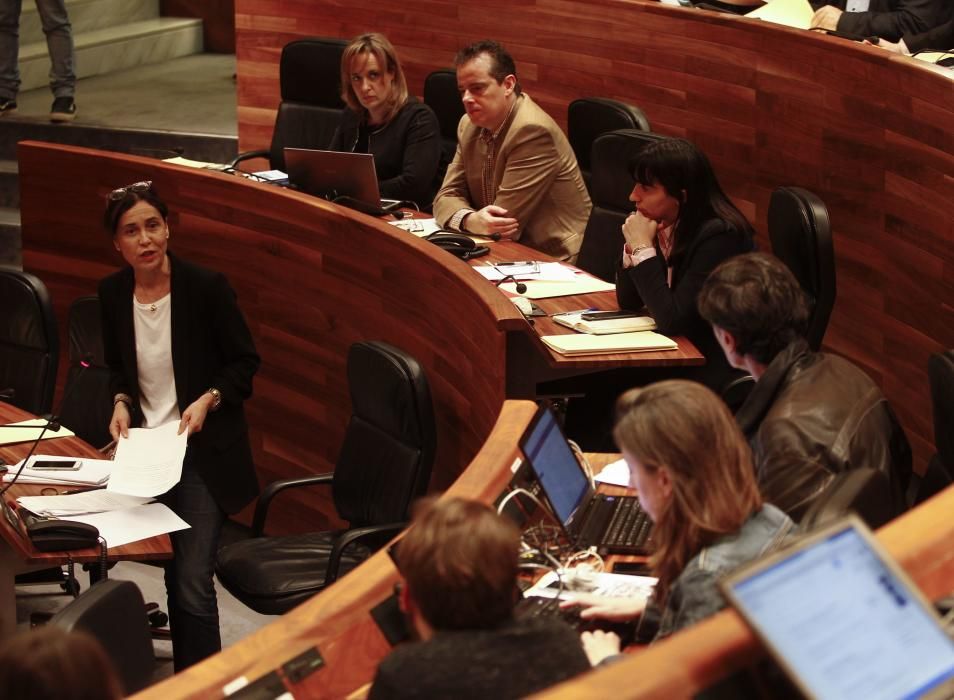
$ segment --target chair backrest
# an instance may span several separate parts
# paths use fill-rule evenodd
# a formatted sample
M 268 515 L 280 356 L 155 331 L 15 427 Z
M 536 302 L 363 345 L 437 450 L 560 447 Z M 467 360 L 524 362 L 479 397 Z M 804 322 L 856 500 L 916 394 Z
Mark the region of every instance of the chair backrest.
M 807 339 L 811 348 L 816 351 L 820 349 L 836 297 L 836 285 L 834 251 L 828 211 L 821 199 L 809 191 L 794 187 L 782 187 L 775 190 L 771 197 L 768 212 L 768 229 L 773 254 L 787 265 L 809 297 L 811 309 Z
M 900 514 L 897 507 L 897 501 L 887 476 L 877 469 L 862 467 L 848 470 L 837 474 L 821 494 L 816 497 L 799 522 L 799 529 L 805 533 L 832 520 L 853 512 L 857 513 L 871 529 L 876 529 Z
M 0 392 L 10 389 L 14 392 L 8 402 L 37 415 L 51 412 L 59 354 L 58 330 L 49 293 L 41 280 L 32 274 L 6 267 L 0 267 L 0 305 L 3 321 L 0 325 Z
M 908 495 L 908 501 L 911 506 L 917 505 L 950 486 L 954 481 L 954 432 L 950 429 L 954 423 L 954 349 L 931 355 L 928 364 L 928 374 L 933 413 L 936 454 L 930 460 L 922 476 L 914 476 Z
M 354 527 L 399 522 L 407 519 L 410 502 L 426 492 L 434 459 L 436 440 L 434 412 L 429 387 L 422 368 L 416 360 L 400 349 L 379 341 L 353 343 L 348 354 L 347 369 L 352 406 L 352 414 L 336 465 L 333 483 L 333 497 L 339 515 Z
M 423 94 L 424 101 L 435 113 L 438 120 L 441 138 L 441 175 L 442 179 L 447 166 L 453 159 L 457 146 L 457 129 L 461 118 L 465 112 L 461 98 L 457 88 L 456 71 L 449 69 L 440 69 L 432 72 L 425 78 Z
M 634 209 L 629 199 L 634 183 L 630 165 L 639 152 L 648 144 L 666 138 L 661 135 L 634 129 L 624 129 L 610 132 L 598 137 L 593 143 L 592 158 L 591 196 L 593 207 L 586 227 L 577 262 L 579 267 L 607 281 L 614 282 L 616 268 L 621 258 L 624 241 L 621 228 L 626 218 Z
M 313 37 L 292 41 L 283 48 L 280 61 L 280 81 L 281 97 L 270 149 L 270 162 L 273 168 L 285 170 L 284 147 L 306 148 L 324 150 L 330 145 L 345 106 L 340 97 L 340 69 L 341 57 L 348 42 L 342 39 Z
M 567 137 L 574 152 L 588 189 L 591 187 L 591 158 L 593 144 L 599 136 L 609 132 L 624 129 L 634 129 L 650 132 L 650 125 L 647 117 L 638 107 L 619 101 L 606 98 L 590 97 L 573 100 L 568 106 L 567 121 Z
M 98 640 L 112 661 L 122 681 L 125 694 L 129 695 L 148 686 L 151 682 L 155 664 L 155 660 L 150 629 L 143 597 L 135 583 L 111 578 L 94 585 L 55 614 L 49 624 L 56 625 L 68 631 L 82 630 Z
M 109 443 L 111 438 L 108 427 L 112 412 L 112 403 L 109 384 L 109 370 L 105 360 L 102 342 L 100 302 L 97 296 L 85 296 L 74 301 L 69 310 L 68 319 L 69 351 L 69 364 L 63 396 L 64 400 L 59 413 L 60 422 L 94 447 L 102 447 Z M 90 365 L 84 370 L 80 363 L 86 357 Z

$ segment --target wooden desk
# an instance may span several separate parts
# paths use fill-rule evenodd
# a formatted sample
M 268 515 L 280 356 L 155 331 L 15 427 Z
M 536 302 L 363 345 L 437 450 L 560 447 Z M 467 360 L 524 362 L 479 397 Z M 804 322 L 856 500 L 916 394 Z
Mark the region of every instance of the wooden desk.
M 66 564 L 70 559 L 76 563 L 93 563 L 99 560 L 99 548 L 90 548 L 66 552 L 38 552 L 24 535 L 11 527 L 4 517 L 0 517 L 0 633 L 0 639 L 14 632 L 16 625 L 14 578 L 19 573 Z M 167 534 L 109 549 L 107 553 L 107 561 L 169 559 L 172 555 L 171 541 Z M 98 458 L 103 456 L 86 442 L 74 436 L 41 441 L 36 451 L 40 454 Z M 16 463 L 28 453 L 32 442 L 0 445 L 0 457 L 9 464 Z M 35 416 L 8 404 L 0 402 L 0 424 L 27 420 Z M 3 497 L 10 504 L 19 496 L 39 495 L 46 486 L 16 483 Z

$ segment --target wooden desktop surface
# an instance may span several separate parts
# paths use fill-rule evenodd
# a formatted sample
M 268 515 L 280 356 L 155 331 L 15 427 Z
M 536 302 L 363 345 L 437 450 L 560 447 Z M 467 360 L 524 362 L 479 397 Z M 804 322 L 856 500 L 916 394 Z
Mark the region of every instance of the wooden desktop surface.
M 567 106 L 574 99 L 593 96 L 617 99 L 642 108 L 656 133 L 690 138 L 708 155 L 726 192 L 756 226 L 760 248 L 768 251 L 767 212 L 771 191 L 782 185 L 805 187 L 820 196 L 829 209 L 834 233 L 838 294 L 824 346 L 860 364 L 883 389 L 908 433 L 920 472 L 934 449 L 926 367 L 929 354 L 954 346 L 954 223 L 949 204 L 954 198 L 954 85 L 953 72 L 858 43 L 726 14 L 669 6 L 650 0 L 535 0 L 487 5 L 446 0 L 379 0 L 371 11 L 366 3 L 291 3 L 281 0 L 236 0 L 236 24 L 239 136 L 241 150 L 268 147 L 279 101 L 279 57 L 284 43 L 307 36 L 352 37 L 364 31 L 381 31 L 395 44 L 413 94 L 422 96 L 424 79 L 432 70 L 450 67 L 456 50 L 485 36 L 501 41 L 513 55 L 522 88 L 560 124 L 566 125 Z
M 15 530 L 4 517 L 0 517 L 0 593 L 0 635 L 11 630 L 6 627 L 11 620 L 15 627 L 15 610 L 13 598 L 13 575 L 30 569 L 63 565 L 70 560 L 77 563 L 97 562 L 99 558 L 99 548 L 95 547 L 64 552 L 38 552 L 21 532 Z M 168 559 L 173 555 L 169 535 L 162 535 L 116 547 L 107 549 L 107 561 Z M 73 436 L 41 440 L 35 454 L 99 458 L 103 458 L 99 452 L 80 438 Z M 21 484 L 17 482 L 3 495 L 3 499 L 14 508 L 16 497 L 32 495 L 49 495 L 50 486 L 31 484 Z M 0 458 L 12 465 L 27 455 L 32 442 L 0 445 Z M 9 404 L 0 402 L 0 424 L 23 421 L 36 417 Z M 73 490 L 76 486 L 65 486 L 55 487 L 58 492 Z

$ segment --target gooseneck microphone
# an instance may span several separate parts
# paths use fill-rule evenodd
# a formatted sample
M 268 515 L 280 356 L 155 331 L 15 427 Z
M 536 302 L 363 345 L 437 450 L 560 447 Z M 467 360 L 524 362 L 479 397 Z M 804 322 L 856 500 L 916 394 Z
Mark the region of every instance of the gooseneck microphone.
M 527 292 L 527 287 L 524 283 L 519 281 L 512 275 L 507 275 L 494 282 L 496 287 L 498 287 L 505 282 L 510 281 L 514 282 L 516 292 L 521 295 Z

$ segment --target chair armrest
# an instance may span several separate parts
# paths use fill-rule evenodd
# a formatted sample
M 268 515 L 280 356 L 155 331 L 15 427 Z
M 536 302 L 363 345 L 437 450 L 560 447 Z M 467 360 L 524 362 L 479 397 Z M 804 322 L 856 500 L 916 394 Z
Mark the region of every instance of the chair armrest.
M 326 587 L 337 580 L 339 573 L 340 561 L 346 547 L 355 542 L 372 535 L 384 534 L 389 532 L 398 533 L 407 526 L 407 522 L 399 522 L 351 529 L 342 534 L 334 543 L 329 556 L 325 580 Z
M 241 162 L 255 158 L 261 158 L 270 159 L 270 150 L 261 149 L 259 150 L 248 151 L 239 154 L 229 163 L 229 167 L 234 168 Z
M 264 531 L 264 527 L 268 509 L 273 498 L 280 492 L 290 488 L 314 485 L 330 485 L 333 480 L 334 473 L 323 474 L 280 480 L 272 482 L 266 486 L 259 498 L 255 508 L 252 525 L 253 537 L 261 537 Z

